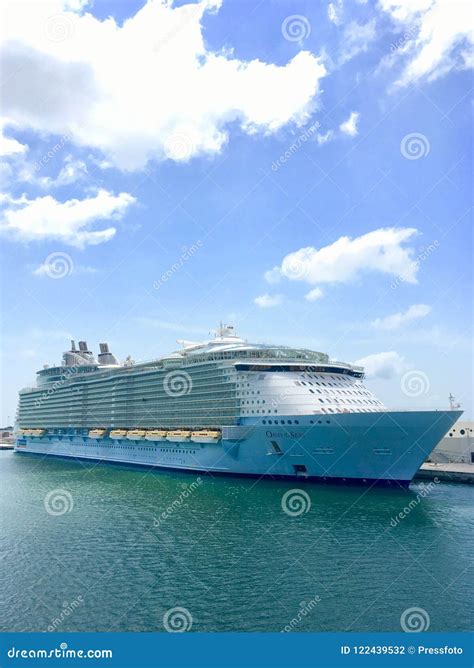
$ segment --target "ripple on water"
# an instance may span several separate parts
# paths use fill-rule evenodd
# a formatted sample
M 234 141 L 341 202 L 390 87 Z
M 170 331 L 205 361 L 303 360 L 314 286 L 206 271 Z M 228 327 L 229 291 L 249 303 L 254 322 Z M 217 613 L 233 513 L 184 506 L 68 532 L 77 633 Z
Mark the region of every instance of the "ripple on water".
M 438 484 L 419 502 L 419 484 L 409 491 L 309 485 L 303 487 L 310 498 L 309 511 L 293 518 L 282 510 L 282 497 L 295 483 L 202 477 L 202 484 L 191 487 L 197 476 L 23 457 L 3 452 L 0 462 L 0 502 L 3 509 L 0 542 L 5 586 L 0 620 L 7 630 L 45 630 L 53 623 L 62 631 L 162 631 L 165 611 L 178 605 L 187 608 L 193 617 L 193 631 L 279 631 L 289 624 L 298 631 L 374 630 L 379 631 L 400 630 L 400 614 L 409 607 L 424 607 L 431 617 L 431 630 L 468 630 L 472 613 L 472 575 L 469 570 L 474 540 L 472 490 L 467 486 Z M 44 496 L 55 489 L 65 489 L 72 495 L 73 508 L 61 516 L 52 516 L 45 511 Z M 410 509 L 400 521 L 393 521 L 405 507 Z

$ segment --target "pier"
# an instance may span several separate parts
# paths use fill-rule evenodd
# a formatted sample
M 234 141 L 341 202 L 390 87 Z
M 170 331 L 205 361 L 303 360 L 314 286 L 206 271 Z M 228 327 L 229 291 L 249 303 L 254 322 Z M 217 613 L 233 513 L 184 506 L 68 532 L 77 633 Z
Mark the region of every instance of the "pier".
M 452 482 L 470 484 L 474 484 L 474 464 L 468 463 L 460 463 L 451 462 L 447 463 L 424 463 L 417 473 L 414 479 L 415 481 L 422 480 L 434 480 L 436 477 L 439 481 L 448 482 Z

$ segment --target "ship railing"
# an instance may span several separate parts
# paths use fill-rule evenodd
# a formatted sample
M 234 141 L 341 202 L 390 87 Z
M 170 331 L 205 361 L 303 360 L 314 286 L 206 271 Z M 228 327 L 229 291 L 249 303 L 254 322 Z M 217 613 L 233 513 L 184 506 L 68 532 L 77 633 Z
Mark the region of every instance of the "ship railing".
M 363 372 L 364 368 L 363 366 L 355 365 L 349 363 L 336 360 L 331 360 L 326 364 L 328 364 L 332 366 L 338 366 L 354 370 L 358 372 Z

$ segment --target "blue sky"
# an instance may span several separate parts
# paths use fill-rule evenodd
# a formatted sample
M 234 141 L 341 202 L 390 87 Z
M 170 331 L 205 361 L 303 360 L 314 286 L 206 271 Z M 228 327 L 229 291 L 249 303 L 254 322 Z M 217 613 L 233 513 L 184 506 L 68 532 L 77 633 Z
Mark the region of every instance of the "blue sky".
M 244 338 L 308 347 L 328 352 L 333 358 L 366 363 L 369 385 L 388 405 L 444 407 L 451 391 L 471 415 L 472 252 L 471 169 L 472 74 L 469 67 L 469 3 L 428 0 L 335 3 L 240 0 L 165 3 L 53 1 L 36 3 L 25 20 L 25 4 L 12 3 L 4 8 L 8 25 L 2 46 L 3 106 L 1 253 L 3 280 L 3 424 L 14 415 L 18 388 L 32 382 L 41 365 L 58 361 L 70 338 L 86 339 L 95 351 L 104 340 L 120 358 L 150 359 L 176 347 L 176 338 L 200 340 L 221 320 L 232 323 Z

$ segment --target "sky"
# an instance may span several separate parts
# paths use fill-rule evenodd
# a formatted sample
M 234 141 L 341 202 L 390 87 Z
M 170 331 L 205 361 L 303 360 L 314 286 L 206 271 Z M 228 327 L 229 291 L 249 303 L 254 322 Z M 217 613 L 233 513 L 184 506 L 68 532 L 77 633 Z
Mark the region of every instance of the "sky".
M 334 359 L 364 364 L 369 387 L 390 407 L 447 407 L 450 391 L 472 419 L 472 83 L 472 3 L 454 0 L 302 1 L 273 0 L 129 1 L 53 0 L 3 3 L 1 43 L 2 113 L 0 232 L 2 280 L 2 424 L 13 421 L 19 389 L 34 382 L 36 370 L 59 361 L 71 338 L 87 340 L 93 351 L 105 340 L 120 359 L 149 360 L 179 347 L 175 339 L 202 340 L 223 320 L 247 340 L 289 345 L 327 352 Z

